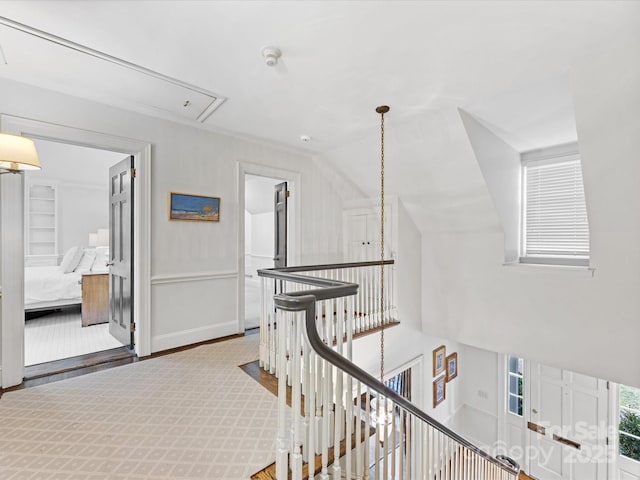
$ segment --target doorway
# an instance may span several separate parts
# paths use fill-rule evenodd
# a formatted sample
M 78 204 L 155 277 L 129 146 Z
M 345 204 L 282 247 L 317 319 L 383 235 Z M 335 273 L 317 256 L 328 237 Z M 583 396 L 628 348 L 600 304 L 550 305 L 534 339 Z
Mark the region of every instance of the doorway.
M 607 478 L 608 442 L 608 387 L 606 381 L 566 370 L 547 366 L 531 361 L 529 370 L 530 374 L 530 394 L 529 409 L 526 413 L 530 450 L 539 454 L 530 458 L 528 473 L 537 478 L 564 480 L 603 480 Z
M 136 226 L 136 235 L 133 241 L 134 276 L 133 289 L 136 301 L 132 308 L 136 326 L 133 336 L 135 340 L 135 354 L 143 356 L 151 354 L 150 315 L 150 230 L 151 178 L 149 174 L 151 165 L 151 146 L 148 142 L 7 115 L 0 115 L 0 128 L 3 132 L 26 136 L 33 139 L 42 139 L 112 151 L 125 155 L 134 155 L 137 187 L 134 194 L 133 222 Z M 24 247 L 25 243 L 24 216 L 25 183 L 22 175 L 9 176 L 5 175 L 0 180 L 0 275 L 3 292 L 0 303 L 1 383 L 2 389 L 21 384 L 25 375 L 24 360 Z
M 245 330 L 259 327 L 260 313 L 260 282 L 257 274 L 257 270 L 274 267 L 275 250 L 277 242 L 275 224 L 276 216 L 274 197 L 275 187 L 283 183 L 283 179 L 250 174 L 246 174 L 244 180 L 245 190 L 244 227 L 244 281 L 245 299 L 244 312 Z M 284 234 L 286 242 L 286 229 Z
M 34 139 L 43 170 L 25 172 L 25 288 L 24 367 L 38 366 L 39 373 L 49 368 L 42 364 L 121 347 L 122 343 L 109 334 L 108 318 L 109 274 L 106 264 L 109 254 L 109 168 L 123 158 L 122 153 L 42 139 Z

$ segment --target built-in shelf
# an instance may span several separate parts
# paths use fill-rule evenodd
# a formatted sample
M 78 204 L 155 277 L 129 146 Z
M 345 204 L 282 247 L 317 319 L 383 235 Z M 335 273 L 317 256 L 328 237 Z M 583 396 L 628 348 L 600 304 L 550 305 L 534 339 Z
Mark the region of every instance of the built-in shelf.
M 25 219 L 27 235 L 26 250 L 27 257 L 38 257 L 57 258 L 57 189 L 54 183 L 36 181 L 27 183 L 25 203 L 27 215 Z

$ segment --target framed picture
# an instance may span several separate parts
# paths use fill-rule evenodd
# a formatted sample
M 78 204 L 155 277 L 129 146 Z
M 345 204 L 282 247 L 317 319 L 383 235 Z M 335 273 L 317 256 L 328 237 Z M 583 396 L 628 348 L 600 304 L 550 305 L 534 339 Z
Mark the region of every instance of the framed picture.
M 448 382 L 457 377 L 458 369 L 457 356 L 457 352 L 455 352 L 450 355 L 446 357 L 446 381 Z
M 219 222 L 220 208 L 220 197 L 214 197 L 171 192 L 169 195 L 169 220 L 176 220 L 214 222 Z
M 445 371 L 445 364 L 446 350 L 444 345 L 443 345 L 433 350 L 433 376 L 436 377 L 441 373 Z
M 447 376 L 443 375 L 433 381 L 433 408 L 434 408 L 445 400 L 446 396 L 446 377 Z

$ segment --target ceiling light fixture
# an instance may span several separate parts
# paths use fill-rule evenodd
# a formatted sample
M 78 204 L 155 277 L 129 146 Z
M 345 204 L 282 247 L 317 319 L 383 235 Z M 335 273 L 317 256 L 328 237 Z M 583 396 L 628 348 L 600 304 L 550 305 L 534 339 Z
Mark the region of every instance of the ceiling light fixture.
M 25 170 L 38 170 L 41 168 L 35 145 L 31 139 L 18 135 L 0 133 L 0 174 L 9 173 L 20 173 Z
M 276 47 L 272 46 L 266 46 L 262 48 L 262 54 L 265 60 L 266 66 L 273 67 L 277 65 L 278 61 L 282 54 L 280 49 Z

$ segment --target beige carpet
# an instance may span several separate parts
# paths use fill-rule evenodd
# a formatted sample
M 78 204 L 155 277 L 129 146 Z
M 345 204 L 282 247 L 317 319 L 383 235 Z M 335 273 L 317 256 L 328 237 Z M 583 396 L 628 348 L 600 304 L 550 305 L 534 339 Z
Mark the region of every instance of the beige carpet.
M 274 461 L 276 430 L 276 398 L 237 367 L 258 357 L 258 334 L 215 344 L 38 387 L 6 393 L 0 399 L 0 479 L 110 479 L 248 479 L 251 474 Z

